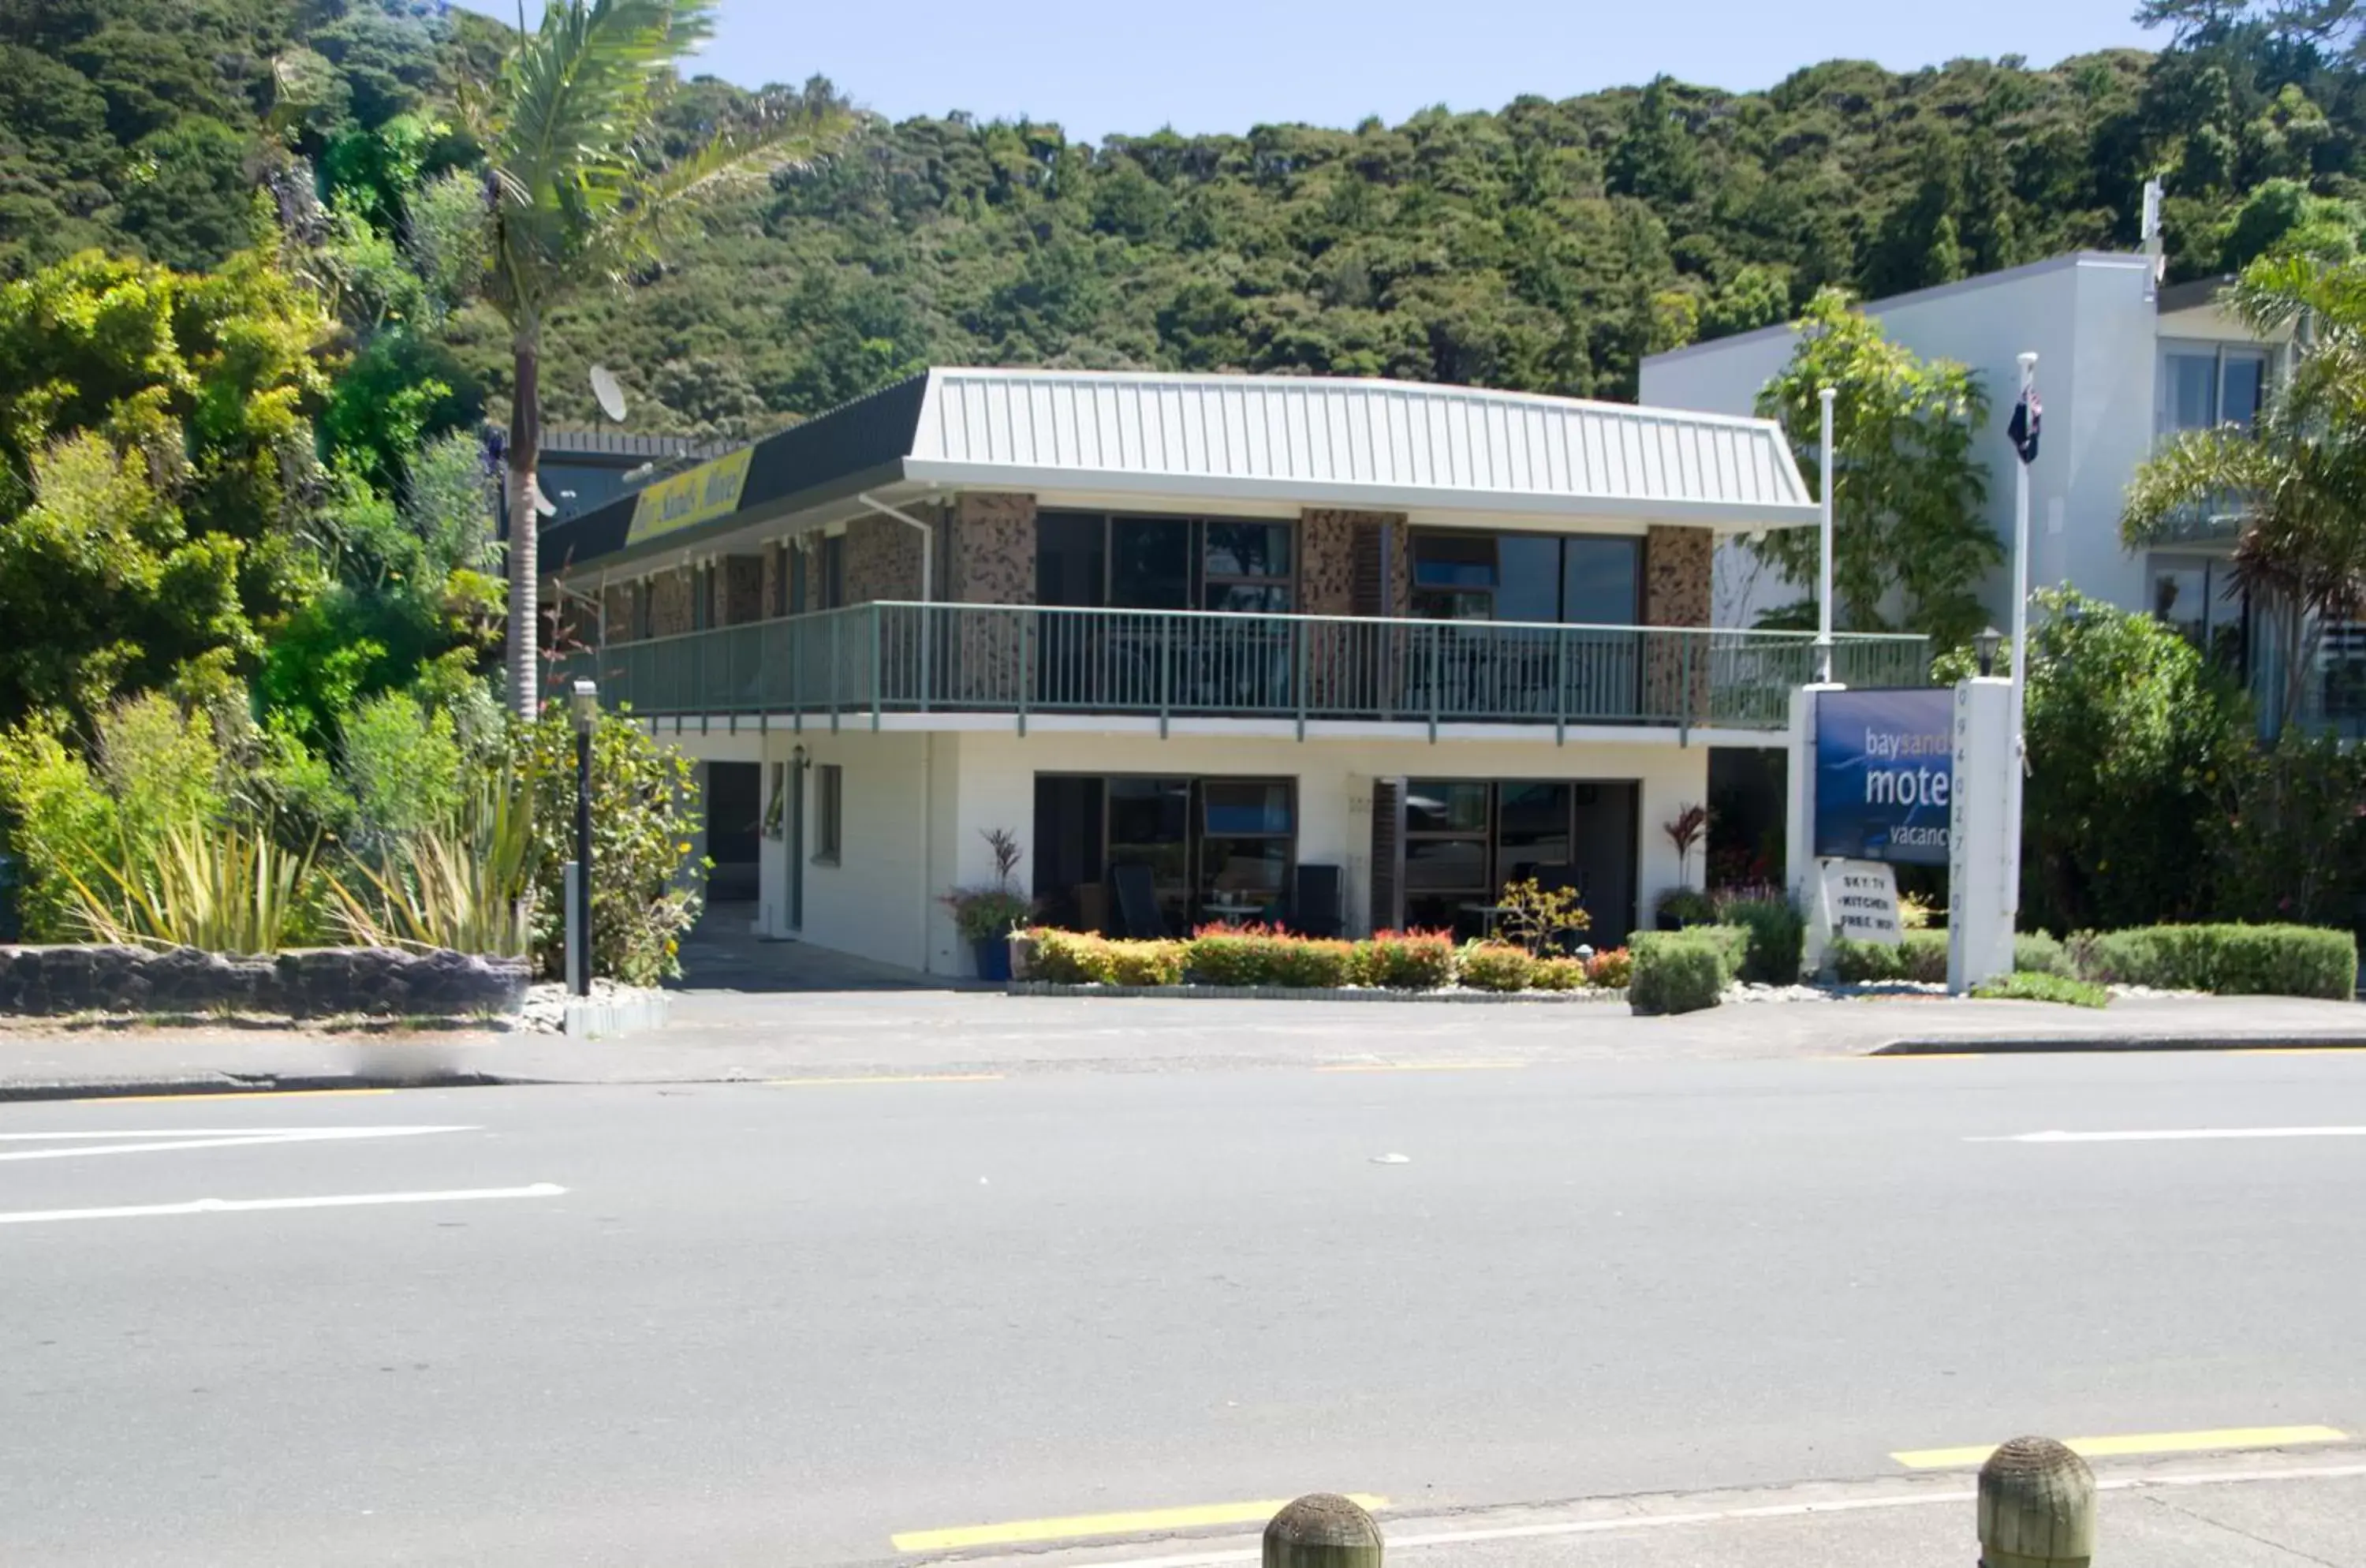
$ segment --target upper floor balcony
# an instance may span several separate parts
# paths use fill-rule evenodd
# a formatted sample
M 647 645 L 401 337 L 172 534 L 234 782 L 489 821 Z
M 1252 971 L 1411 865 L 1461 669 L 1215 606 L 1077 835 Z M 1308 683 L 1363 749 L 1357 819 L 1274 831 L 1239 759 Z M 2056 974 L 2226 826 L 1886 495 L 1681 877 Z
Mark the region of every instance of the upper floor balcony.
M 1040 715 L 1089 716 L 1166 724 L 1178 718 L 1282 721 L 1297 728 L 1344 721 L 1426 727 L 1514 725 L 1549 728 L 1558 739 L 1573 728 L 1778 730 L 1786 726 L 1790 690 L 1816 678 L 1817 652 L 1811 634 L 1700 628 L 874 601 L 840 609 L 575 651 L 562 673 L 598 681 L 603 699 L 643 716 L 914 728 L 975 725 L 950 716 L 995 716 L 1023 731 Z M 1916 685 L 1928 682 L 1930 652 L 1921 636 L 1842 634 L 1834 647 L 1833 679 L 1855 686 Z

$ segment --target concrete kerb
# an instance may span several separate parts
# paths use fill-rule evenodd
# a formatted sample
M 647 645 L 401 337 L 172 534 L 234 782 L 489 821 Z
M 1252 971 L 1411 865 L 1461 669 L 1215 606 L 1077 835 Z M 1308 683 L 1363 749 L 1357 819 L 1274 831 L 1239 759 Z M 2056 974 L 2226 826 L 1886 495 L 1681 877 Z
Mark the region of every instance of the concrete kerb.
M 2192 1052 L 2264 1050 L 2366 1050 L 2366 1028 L 2358 1032 L 2325 1034 L 2217 1032 L 2187 1036 L 2155 1034 L 2109 1034 L 1899 1038 L 1874 1048 L 1865 1055 L 1879 1056 L 2037 1054 Z

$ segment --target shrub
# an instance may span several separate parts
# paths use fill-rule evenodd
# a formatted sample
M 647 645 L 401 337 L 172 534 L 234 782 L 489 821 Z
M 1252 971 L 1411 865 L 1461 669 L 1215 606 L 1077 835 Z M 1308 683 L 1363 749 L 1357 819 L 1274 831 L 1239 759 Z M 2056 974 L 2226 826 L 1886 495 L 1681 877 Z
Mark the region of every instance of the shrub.
M 104 865 L 99 885 L 72 879 L 76 902 L 72 918 L 88 940 L 103 942 L 156 944 L 236 954 L 265 954 L 293 944 L 317 927 L 314 852 L 285 850 L 274 840 L 268 824 L 191 823 L 168 829 L 155 843 L 136 847 L 116 863 Z
M 2064 944 L 2046 932 L 2039 931 L 2016 934 L 2014 950 L 2015 972 L 2076 977 L 2070 956 Z
M 592 959 L 596 975 L 644 987 L 679 974 L 679 937 L 695 921 L 702 903 L 703 863 L 693 860 L 693 834 L 696 821 L 696 790 L 691 760 L 659 744 L 622 714 L 607 713 L 599 721 L 592 741 Z M 574 856 L 575 737 L 565 704 L 553 701 L 535 722 L 515 730 L 510 763 L 533 787 L 535 873 L 535 955 L 539 972 L 549 977 L 564 972 L 563 865 Z
M 1760 984 L 1786 986 L 1795 984 L 1800 976 L 1807 923 L 1786 899 L 1732 900 L 1725 905 L 1721 918 L 1726 924 L 1741 928 L 1747 934 L 1747 949 L 1739 972 L 1742 979 Z
M 536 876 L 535 836 L 526 816 L 532 795 L 525 780 L 503 769 L 480 784 L 475 795 L 445 823 L 411 832 L 386 847 L 376 864 L 357 860 L 347 875 L 331 874 L 326 881 L 336 903 L 335 923 L 350 940 L 367 945 L 440 948 L 480 955 L 520 956 L 531 951 Z
M 1358 976 L 1364 984 L 1395 989 L 1434 989 L 1447 986 L 1453 979 L 1455 950 L 1451 936 L 1436 931 L 1391 932 L 1381 932 L 1356 946 Z
M 1187 943 L 1170 939 L 1108 942 L 1110 983 L 1131 987 L 1172 987 L 1183 983 Z
M 1573 886 L 1546 887 L 1532 877 L 1507 883 L 1502 890 L 1497 931 L 1504 939 L 1536 955 L 1559 948 L 1591 928 L 1591 917 L 1582 907 Z
M 1751 933 L 1747 928 L 1729 924 L 1708 924 L 1687 928 L 1684 932 L 1672 934 L 1686 934 L 1708 942 L 1719 952 L 1729 982 L 1738 976 L 1747 960 L 1751 944 Z
M 1030 969 L 1031 978 L 1061 985 L 1171 986 L 1181 984 L 1187 943 L 1175 941 L 1116 941 L 1098 935 L 1038 927 L 1028 933 L 1035 943 Z
M 1335 988 L 1350 983 L 1356 972 L 1356 948 L 1344 941 L 1303 938 L 1259 925 L 1234 929 L 1213 924 L 1200 929 L 1188 945 L 1187 965 L 1194 979 L 1204 984 L 1233 987 L 1271 986 L 1301 988 Z
M 1988 999 L 2024 999 L 2100 1009 L 2107 1005 L 2111 996 L 2102 987 L 2048 971 L 2019 970 L 2009 976 L 1986 981 L 1973 987 L 1972 996 Z
M 342 729 L 343 767 L 355 801 L 357 826 L 365 842 L 383 841 L 446 822 L 462 804 L 464 761 L 451 715 L 440 711 L 430 715 L 410 693 L 386 692 L 365 701 L 345 718 Z
M 1642 933 L 1634 943 L 1634 961 L 1628 990 L 1628 1002 L 1638 1015 L 1682 1013 L 1717 1006 L 1731 974 L 1728 944 L 1692 931 L 1678 933 Z
M 1944 930 L 1909 930 L 1898 949 L 1902 964 L 1902 978 L 1914 982 L 1944 984 L 1948 977 L 1949 937 Z
M 1471 989 L 1498 992 L 1513 992 L 1527 988 L 1534 976 L 1538 962 L 1526 949 L 1504 943 L 1480 942 L 1465 947 L 1459 956 L 1457 968 L 1459 983 Z
M 1035 901 L 1013 888 L 998 887 L 957 888 L 939 899 L 951 912 L 957 931 L 963 940 L 972 942 L 1001 938 L 1024 925 L 1035 911 Z
M 1828 953 L 1838 979 L 1848 984 L 1892 983 L 1905 981 L 1944 984 L 1947 977 L 1948 941 L 1944 931 L 1909 931 L 1897 946 L 1844 939 L 1832 942 Z
M 1587 962 L 1572 957 L 1551 957 L 1536 961 L 1530 979 L 1530 988 L 1540 991 L 1565 992 L 1586 988 L 1589 984 Z
M 2142 928 L 2073 938 L 2082 976 L 2091 980 L 2235 995 L 2286 995 L 2347 999 L 2355 993 L 2358 959 L 2356 939 L 2350 933 L 2292 925 L 2175 925 Z
M 1633 956 L 1628 949 L 1622 947 L 1599 951 L 1586 961 L 1587 977 L 1592 986 L 1607 988 L 1625 988 L 1629 985 L 1633 964 Z

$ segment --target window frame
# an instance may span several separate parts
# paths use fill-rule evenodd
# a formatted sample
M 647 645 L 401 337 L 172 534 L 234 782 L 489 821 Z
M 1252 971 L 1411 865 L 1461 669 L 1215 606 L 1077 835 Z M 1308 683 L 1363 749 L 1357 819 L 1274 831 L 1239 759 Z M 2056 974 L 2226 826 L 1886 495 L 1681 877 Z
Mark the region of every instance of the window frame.
M 2159 339 L 2157 367 L 2156 438 L 2163 440 L 2191 432 L 2220 428 L 2225 423 L 2229 369 L 2236 365 L 2257 365 L 2260 369 L 2259 397 L 2245 429 L 2255 429 L 2259 413 L 2275 389 L 2278 359 L 2274 345 L 2245 341 L 2180 338 Z M 2205 358 L 2211 360 L 2210 407 L 2203 423 L 2194 426 L 2176 423 L 2174 407 L 2176 384 L 2170 370 L 2177 360 Z
M 815 847 L 811 856 L 812 864 L 836 866 L 842 863 L 843 816 L 843 766 L 837 763 L 818 763 L 814 766 L 817 776 L 815 794 Z

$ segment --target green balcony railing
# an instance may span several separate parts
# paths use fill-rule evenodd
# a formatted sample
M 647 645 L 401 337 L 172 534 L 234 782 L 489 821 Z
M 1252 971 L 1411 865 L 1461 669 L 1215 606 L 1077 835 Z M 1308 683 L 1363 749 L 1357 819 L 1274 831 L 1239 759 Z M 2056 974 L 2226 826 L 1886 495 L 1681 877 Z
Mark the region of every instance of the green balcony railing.
M 1008 713 L 1022 727 L 1031 713 L 1338 720 L 1781 728 L 1787 721 L 1789 690 L 1815 678 L 1814 637 L 1803 633 L 886 602 L 578 652 L 564 673 L 598 680 L 604 698 L 645 716 L 774 716 L 874 721 L 884 713 Z M 1926 684 L 1930 655 L 1922 637 L 1844 634 L 1836 640 L 1833 678 L 1850 686 Z

